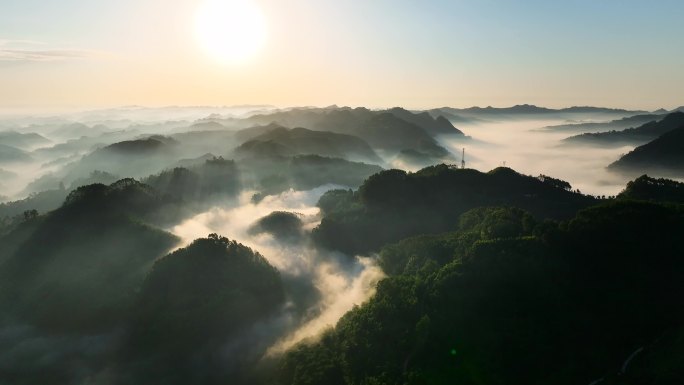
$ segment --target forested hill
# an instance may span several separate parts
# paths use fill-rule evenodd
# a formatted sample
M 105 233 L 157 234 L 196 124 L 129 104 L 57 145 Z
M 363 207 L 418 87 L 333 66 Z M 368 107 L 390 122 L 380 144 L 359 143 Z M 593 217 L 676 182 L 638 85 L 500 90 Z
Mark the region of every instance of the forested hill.
M 680 127 L 664 134 L 656 139 L 644 145 L 638 147 L 610 165 L 608 169 L 619 172 L 630 174 L 648 172 L 652 174 L 679 177 L 684 176 L 684 121 Z
M 356 191 L 335 190 L 327 193 L 320 199 L 319 204 L 324 216 L 321 223 L 314 231 L 314 238 L 321 245 L 351 253 L 361 253 L 374 250 L 389 242 L 394 242 L 411 235 L 435 233 L 453 230 L 461 214 L 472 208 L 486 206 L 513 206 L 527 209 L 537 218 L 563 219 L 572 217 L 578 210 L 597 203 L 597 199 L 573 191 L 569 183 L 546 176 L 534 177 L 522 175 L 509 168 L 498 168 L 486 173 L 471 169 L 456 169 L 443 164 L 425 168 L 413 174 L 398 170 L 383 171 L 372 176 Z
M 684 203 L 684 183 L 679 182 L 663 178 L 652 178 L 647 175 L 642 176 L 628 183 L 625 189 L 618 196 L 618 198 L 626 199 L 641 200 L 660 202 Z
M 301 344 L 286 355 L 276 376 L 281 384 L 431 384 L 465 384 L 510 385 L 547 384 L 566 385 L 589 384 L 601 378 L 605 384 L 679 384 L 684 377 L 682 332 L 684 323 L 684 247 L 680 237 L 684 230 L 683 208 L 635 201 L 614 201 L 581 211 L 573 219 L 562 223 L 537 221 L 528 213 L 514 208 L 481 208 L 465 213 L 451 233 L 410 238 L 382 249 L 379 262 L 390 277 L 380 282 L 376 295 L 367 303 L 347 313 L 333 329 L 311 344 Z

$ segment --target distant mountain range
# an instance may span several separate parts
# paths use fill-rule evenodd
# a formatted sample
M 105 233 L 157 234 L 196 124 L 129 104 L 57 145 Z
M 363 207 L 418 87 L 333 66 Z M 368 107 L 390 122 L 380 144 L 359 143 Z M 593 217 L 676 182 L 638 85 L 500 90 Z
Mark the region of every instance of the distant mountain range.
M 563 141 L 567 143 L 590 144 L 605 146 L 618 146 L 628 144 L 642 144 L 659 137 L 663 134 L 684 125 L 684 112 L 675 112 L 665 116 L 659 120 L 647 123 L 635 128 L 631 128 L 620 131 L 613 131 L 598 133 L 587 133 L 567 138 Z
M 79 122 L 63 125 L 47 134 L 50 138 L 73 139 L 84 137 L 91 137 L 101 135 L 112 130 L 106 126 L 100 125 L 89 126 Z
M 476 122 L 480 120 L 520 118 L 563 116 L 569 118 L 580 115 L 588 115 L 602 118 L 609 117 L 620 118 L 633 115 L 648 113 L 645 111 L 636 111 L 620 109 L 585 106 L 577 106 L 559 109 L 554 109 L 527 104 L 523 104 L 510 107 L 480 107 L 458 108 L 446 107 L 435 109 L 429 111 L 432 116 L 441 115 L 445 116 L 453 121 L 468 122 Z
M 50 140 L 36 133 L 21 133 L 14 131 L 2 131 L 0 134 L 0 143 L 23 150 L 30 150 L 36 147 L 43 146 L 50 144 Z
M 115 174 L 136 177 L 146 176 L 156 172 L 177 161 L 180 152 L 179 143 L 171 138 L 159 136 L 153 136 L 148 138 L 118 142 L 96 150 L 82 158 L 78 161 L 66 166 L 67 174 L 67 180 L 73 179 L 87 175 L 96 170 L 104 171 Z
M 0 163 L 6 164 L 11 163 L 18 163 L 31 161 L 31 156 L 26 152 L 14 147 L 0 143 Z
M 326 108 L 300 108 L 255 115 L 245 119 L 226 119 L 216 121 L 230 127 L 242 128 L 246 126 L 258 126 L 263 127 L 273 123 L 290 128 L 301 127 L 317 131 L 325 131 L 356 136 L 362 139 L 375 149 L 395 155 L 403 150 L 415 150 L 437 158 L 449 156 L 448 151 L 439 145 L 433 137 L 437 135 L 452 135 L 464 137 L 463 133 L 452 125 L 446 118 L 434 117 L 427 113 L 416 114 L 400 108 L 381 111 L 375 111 L 365 108 L 358 108 L 338 107 L 334 106 Z M 262 134 L 269 129 L 261 129 Z M 245 136 L 245 131 L 237 133 Z
M 542 130 L 552 132 L 570 132 L 593 133 L 597 133 L 612 130 L 619 130 L 636 127 L 647 123 L 659 120 L 666 116 L 668 113 L 660 114 L 641 114 L 613 120 L 606 122 L 598 122 L 576 123 L 550 126 L 544 127 Z

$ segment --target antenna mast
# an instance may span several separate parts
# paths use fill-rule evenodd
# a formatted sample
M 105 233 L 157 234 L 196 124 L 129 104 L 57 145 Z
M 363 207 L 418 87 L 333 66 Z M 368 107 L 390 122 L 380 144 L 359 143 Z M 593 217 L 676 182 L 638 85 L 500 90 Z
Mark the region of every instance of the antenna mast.
M 465 148 L 463 148 L 462 153 L 461 169 L 465 169 Z

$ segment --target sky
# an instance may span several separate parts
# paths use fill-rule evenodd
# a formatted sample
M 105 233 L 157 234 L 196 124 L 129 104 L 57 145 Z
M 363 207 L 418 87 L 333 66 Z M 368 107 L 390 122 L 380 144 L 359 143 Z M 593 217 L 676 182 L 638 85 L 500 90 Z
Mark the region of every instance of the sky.
M 329 105 L 423 108 L 435 107 L 504 106 L 526 103 L 555 107 L 582 105 L 650 109 L 684 106 L 681 90 L 684 85 L 684 52 L 682 48 L 684 5 L 682 0 L 569 0 L 565 1 L 517 0 L 371 0 L 114 0 L 0 0 L 0 110 L 43 109 L 76 109 L 124 106 L 271 104 L 276 106 Z M 206 1 L 251 1 L 263 14 L 265 41 L 253 55 L 239 62 L 224 62 L 205 50 L 196 35 L 196 14 Z

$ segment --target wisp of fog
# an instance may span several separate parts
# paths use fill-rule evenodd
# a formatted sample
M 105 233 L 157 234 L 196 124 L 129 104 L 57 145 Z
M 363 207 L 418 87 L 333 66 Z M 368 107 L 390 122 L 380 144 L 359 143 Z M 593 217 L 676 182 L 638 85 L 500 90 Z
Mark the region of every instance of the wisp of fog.
M 276 344 L 269 348 L 267 354 L 281 353 L 300 341 L 317 336 L 321 331 L 334 326 L 341 316 L 355 305 L 360 305 L 373 295 L 376 284 L 385 276 L 372 257 L 350 256 L 337 252 L 319 250 L 309 242 L 284 242 L 267 233 L 251 235 L 248 229 L 255 221 L 273 212 L 293 212 L 302 214 L 305 230 L 310 230 L 320 222 L 319 209 L 315 206 L 322 193 L 341 186 L 325 185 L 309 191 L 287 191 L 277 195 L 271 195 L 256 203 L 251 200 L 253 192 L 247 191 L 242 193 L 237 205 L 218 206 L 184 221 L 169 230 L 182 239 L 181 247 L 210 233 L 223 234 L 258 251 L 281 272 L 286 288 L 290 293 L 290 302 L 279 317 L 287 322 L 276 323 L 283 333 Z M 301 296 L 301 288 L 310 285 L 313 295 Z M 303 307 L 304 311 L 301 315 L 295 310 Z M 297 296 L 292 291 L 298 291 Z

